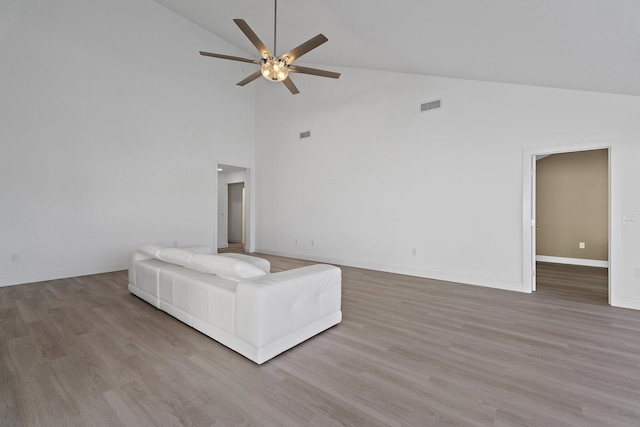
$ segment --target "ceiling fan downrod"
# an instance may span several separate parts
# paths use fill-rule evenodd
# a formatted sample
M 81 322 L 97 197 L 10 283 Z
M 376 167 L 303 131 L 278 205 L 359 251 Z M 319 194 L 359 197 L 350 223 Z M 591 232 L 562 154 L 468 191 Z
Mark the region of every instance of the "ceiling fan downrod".
M 276 42 L 277 28 L 277 0 L 274 0 L 274 47 L 273 52 L 274 56 L 277 56 L 277 46 Z

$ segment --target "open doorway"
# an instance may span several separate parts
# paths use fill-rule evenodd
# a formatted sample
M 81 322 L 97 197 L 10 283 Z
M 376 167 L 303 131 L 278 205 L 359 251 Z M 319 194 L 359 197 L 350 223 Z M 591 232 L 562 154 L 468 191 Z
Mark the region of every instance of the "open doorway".
M 536 157 L 536 201 L 536 238 L 536 290 L 551 293 L 559 298 L 590 300 L 596 303 L 608 303 L 607 270 L 609 266 L 609 172 L 608 149 L 555 153 Z
M 245 182 L 239 182 L 237 183 L 231 183 L 227 184 L 228 188 L 228 244 L 240 244 L 244 245 L 245 241 Z
M 232 245 L 236 250 L 249 252 L 250 237 L 248 197 L 250 182 L 250 172 L 248 168 L 223 164 L 218 164 L 218 182 L 217 249 L 228 248 Z
M 538 282 L 537 263 L 541 262 L 545 272 L 566 274 L 564 278 L 579 274 L 595 274 L 604 285 L 603 298 L 610 303 L 612 273 L 609 263 L 611 251 L 611 218 L 610 148 L 601 146 L 586 146 L 573 148 L 524 153 L 523 162 L 525 178 L 523 182 L 524 205 L 523 216 L 523 283 L 525 291 L 536 291 Z M 539 180 L 541 170 L 545 176 Z

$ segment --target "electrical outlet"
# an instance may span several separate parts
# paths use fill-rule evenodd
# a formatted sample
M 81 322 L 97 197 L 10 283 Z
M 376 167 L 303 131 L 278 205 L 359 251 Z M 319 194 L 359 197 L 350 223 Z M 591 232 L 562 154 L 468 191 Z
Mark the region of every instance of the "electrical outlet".
M 417 254 L 417 250 L 416 248 L 412 248 L 411 253 L 414 256 L 418 255 Z
M 585 249 L 586 245 L 585 246 L 585 242 L 579 242 L 579 248 L 581 249 Z
M 14 262 L 19 262 L 20 259 L 19 254 L 15 253 L 12 253 L 11 257 L 11 261 Z
M 173 247 L 177 247 L 178 246 L 178 242 L 179 241 L 175 240 L 173 242 Z

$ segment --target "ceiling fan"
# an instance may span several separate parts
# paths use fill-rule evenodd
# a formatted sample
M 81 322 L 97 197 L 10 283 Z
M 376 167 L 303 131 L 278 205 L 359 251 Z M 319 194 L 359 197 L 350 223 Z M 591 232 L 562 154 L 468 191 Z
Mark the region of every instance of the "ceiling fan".
M 251 59 L 215 53 L 200 51 L 200 55 L 224 59 L 250 63 L 261 65 L 262 68 L 236 84 L 240 86 L 243 86 L 262 76 L 269 80 L 283 83 L 293 95 L 300 93 L 289 76 L 290 72 L 313 75 L 337 79 L 340 77 L 340 73 L 300 66 L 292 65 L 293 61 L 329 40 L 323 34 L 319 34 L 298 46 L 283 54 L 277 57 L 272 53 L 243 19 L 233 19 L 234 22 L 257 49 L 261 55 L 261 59 Z M 274 53 L 276 50 L 277 6 L 277 0 L 275 0 L 274 21 Z

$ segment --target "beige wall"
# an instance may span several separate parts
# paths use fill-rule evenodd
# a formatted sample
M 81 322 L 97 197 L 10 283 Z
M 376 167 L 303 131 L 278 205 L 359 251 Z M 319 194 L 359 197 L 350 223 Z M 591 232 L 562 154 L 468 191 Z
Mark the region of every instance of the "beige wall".
M 537 255 L 598 260 L 608 260 L 608 150 L 595 150 L 589 151 L 556 154 L 537 160 L 537 203 L 536 207 L 537 225 Z M 579 249 L 579 242 L 585 242 L 585 249 Z

